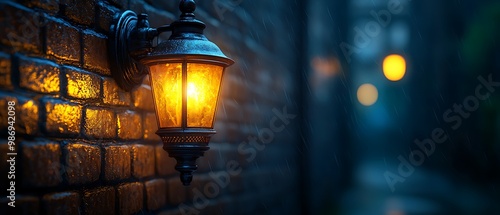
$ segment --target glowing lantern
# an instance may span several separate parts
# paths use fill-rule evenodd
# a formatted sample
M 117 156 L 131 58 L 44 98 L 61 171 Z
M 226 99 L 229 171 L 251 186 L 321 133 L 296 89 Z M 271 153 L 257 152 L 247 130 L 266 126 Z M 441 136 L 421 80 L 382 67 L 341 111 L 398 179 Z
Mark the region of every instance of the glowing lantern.
M 192 174 L 197 168 L 196 159 L 203 155 L 205 151 L 209 149 L 208 145 L 210 138 L 216 132 L 213 128 L 217 102 L 224 70 L 228 66 L 234 63 L 231 59 L 227 58 L 215 44 L 207 40 L 203 33 L 205 24 L 194 18 L 195 3 L 191 0 L 184 0 L 179 4 L 182 14 L 178 20 L 169 25 L 157 28 L 150 28 L 145 14 L 137 16 L 131 11 L 124 12 L 116 24 L 112 27 L 113 31 L 111 49 L 112 69 L 113 75 L 121 87 L 127 90 L 140 83 L 143 76 L 149 72 L 150 82 L 154 100 L 157 119 L 159 129 L 156 133 L 161 137 L 164 149 L 177 160 L 176 170 L 181 172 L 181 180 L 184 185 L 189 185 L 192 179 Z M 160 43 L 156 47 L 152 47 L 152 39 L 165 31 L 171 31 L 172 33 L 169 39 Z

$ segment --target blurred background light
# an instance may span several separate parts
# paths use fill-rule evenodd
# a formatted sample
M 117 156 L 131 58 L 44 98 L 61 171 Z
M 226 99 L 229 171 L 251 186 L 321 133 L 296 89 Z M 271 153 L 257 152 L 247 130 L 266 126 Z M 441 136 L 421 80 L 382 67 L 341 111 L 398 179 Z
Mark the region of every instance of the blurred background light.
M 383 62 L 383 72 L 386 78 L 391 81 L 397 81 L 401 80 L 404 76 L 406 71 L 406 62 L 404 58 L 400 55 L 394 54 L 393 54 L 386 56 Z
M 377 101 L 378 97 L 378 92 L 377 88 L 373 85 L 368 83 L 365 83 L 360 86 L 357 91 L 357 96 L 358 100 L 362 105 L 366 106 L 370 106 L 374 104 Z
M 315 75 L 319 76 L 322 78 L 326 78 L 334 76 L 339 73 L 341 69 L 339 60 L 335 57 L 325 57 L 317 56 L 311 59 L 311 65 L 313 69 Z

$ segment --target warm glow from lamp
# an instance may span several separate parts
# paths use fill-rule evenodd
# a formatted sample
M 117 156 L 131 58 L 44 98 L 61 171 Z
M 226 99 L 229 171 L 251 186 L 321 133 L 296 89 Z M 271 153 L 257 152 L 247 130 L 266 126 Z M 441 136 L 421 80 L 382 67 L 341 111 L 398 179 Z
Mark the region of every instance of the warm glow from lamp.
M 158 119 L 159 128 L 178 128 L 183 127 L 206 128 L 212 128 L 219 91 L 219 87 L 222 77 L 223 67 L 209 64 L 189 63 L 168 63 L 154 65 L 150 67 L 150 76 Z M 186 66 L 186 74 L 183 74 L 182 66 Z M 183 107 L 186 106 L 186 111 L 183 115 Z M 184 117 L 186 124 L 182 125 Z M 184 81 L 183 75 L 187 75 Z M 186 97 L 185 103 L 182 99 Z
M 360 86 L 357 91 L 357 96 L 358 100 L 362 105 L 366 106 L 370 106 L 374 104 L 378 99 L 378 91 L 376 87 L 374 85 L 366 83 Z
M 391 81 L 397 81 L 401 80 L 404 76 L 406 71 L 406 62 L 404 58 L 400 55 L 394 54 L 390 55 L 389 55 L 384 59 L 383 64 L 383 72 L 386 78 Z
M 200 93 L 197 89 L 197 88 L 195 84 L 191 82 L 192 83 L 188 83 L 187 94 L 189 99 L 190 98 L 195 100 L 199 100 Z
M 191 63 L 187 63 L 187 69 L 188 73 L 187 78 L 187 127 L 203 127 L 208 128 L 213 127 L 213 120 L 215 113 L 219 90 L 219 86 L 221 82 L 223 67 L 215 65 Z

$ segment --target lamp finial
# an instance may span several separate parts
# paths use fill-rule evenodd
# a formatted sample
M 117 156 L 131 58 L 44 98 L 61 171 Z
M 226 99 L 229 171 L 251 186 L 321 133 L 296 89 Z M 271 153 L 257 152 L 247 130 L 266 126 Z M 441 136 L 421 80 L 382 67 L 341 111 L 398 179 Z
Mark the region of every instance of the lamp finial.
M 196 4 L 194 0 L 181 0 L 179 4 L 179 8 L 181 12 L 182 12 L 181 17 L 194 17 L 193 11 L 194 12 L 196 8 Z

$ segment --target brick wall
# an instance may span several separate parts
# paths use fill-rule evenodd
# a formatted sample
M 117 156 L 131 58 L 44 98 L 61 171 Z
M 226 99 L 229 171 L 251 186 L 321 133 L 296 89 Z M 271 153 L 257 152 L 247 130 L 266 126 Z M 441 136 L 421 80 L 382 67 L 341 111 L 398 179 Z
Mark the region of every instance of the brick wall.
M 150 87 L 147 81 L 130 92 L 121 90 L 111 77 L 107 55 L 107 37 L 114 13 L 128 9 L 149 14 L 151 25 L 155 27 L 172 22 L 178 16 L 177 1 L 89 0 L 28 0 L 8 1 L 0 0 L 0 7 L 0 178 L 1 198 L 0 211 L 12 210 L 7 205 L 7 173 L 10 167 L 7 161 L 7 120 L 8 101 L 15 101 L 16 161 L 16 213 L 27 214 L 132 214 L 137 213 L 158 214 L 296 214 L 300 211 L 299 180 L 300 153 L 298 149 L 299 135 L 298 128 L 295 78 L 298 47 L 294 43 L 299 31 L 291 24 L 297 21 L 293 14 L 298 7 L 285 1 L 274 1 L 271 6 L 267 1 L 233 0 L 198 1 L 197 18 L 207 23 L 206 35 L 238 63 L 228 69 L 223 83 L 215 127 L 218 133 L 212 138 L 210 151 L 198 161 L 199 168 L 190 187 L 183 187 L 174 168 L 175 160 L 168 157 L 155 133 L 157 127 Z

